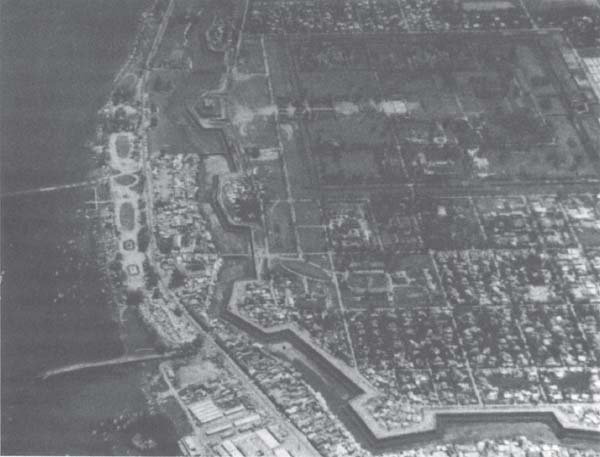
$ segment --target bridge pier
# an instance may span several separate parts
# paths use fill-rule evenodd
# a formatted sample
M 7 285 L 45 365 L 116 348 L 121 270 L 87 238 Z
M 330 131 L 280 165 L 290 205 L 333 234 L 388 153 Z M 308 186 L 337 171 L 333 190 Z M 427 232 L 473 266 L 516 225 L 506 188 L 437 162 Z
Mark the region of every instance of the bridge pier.
M 160 360 L 172 358 L 177 356 L 178 352 L 168 352 L 170 353 L 160 354 L 155 353 L 149 354 L 126 355 L 121 357 L 93 362 L 83 362 L 64 366 L 48 370 L 40 374 L 40 378 L 44 380 L 61 375 L 71 373 L 97 368 L 101 368 L 115 366 L 138 363 L 147 361 Z

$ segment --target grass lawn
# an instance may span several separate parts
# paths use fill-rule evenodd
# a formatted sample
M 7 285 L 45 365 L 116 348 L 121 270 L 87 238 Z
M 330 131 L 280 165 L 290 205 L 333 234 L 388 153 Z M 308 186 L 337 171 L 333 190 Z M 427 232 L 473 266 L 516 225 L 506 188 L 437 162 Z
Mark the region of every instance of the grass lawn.
M 238 71 L 242 73 L 251 74 L 259 73 L 262 74 L 266 73 L 264 62 L 262 45 L 261 44 L 260 38 L 246 34 L 244 34 L 238 57 L 237 66 Z
M 129 139 L 127 135 L 118 135 L 116 139 L 115 144 L 117 151 L 119 157 L 123 159 L 128 157 L 130 149 L 130 143 Z
M 326 230 L 324 228 L 316 227 L 298 227 L 299 243 L 303 252 L 325 252 L 327 249 L 328 243 Z
M 311 198 L 315 197 L 316 183 L 316 177 L 313 179 L 311 168 L 311 160 L 305 148 L 301 134 L 298 130 L 293 130 L 288 137 L 288 132 L 282 130 L 283 157 L 284 155 L 289 180 L 290 184 L 292 197 L 296 199 L 301 198 Z
M 315 264 L 319 266 L 325 270 L 331 271 L 333 267 L 330 260 L 328 255 L 324 254 L 305 254 L 305 259 L 309 262 Z
M 344 71 L 338 71 L 301 73 L 299 76 L 303 90 L 309 99 L 313 99 L 332 98 L 338 100 L 355 101 L 366 100 L 378 97 L 380 92 L 376 74 L 369 71 L 359 71 L 348 70 Z
M 296 86 L 294 82 L 294 76 L 292 72 L 292 64 L 285 46 L 278 38 L 268 39 L 266 37 L 264 42 L 273 92 L 275 97 L 294 97 L 298 95 Z
M 429 295 L 424 288 L 416 286 L 399 286 L 394 288 L 394 303 L 397 307 L 409 309 L 414 307 L 431 306 Z
M 474 208 L 468 199 L 443 199 L 423 198 L 417 204 L 421 229 L 426 246 L 435 249 L 447 249 L 451 247 L 461 248 L 481 246 L 483 242 L 483 237 Z
M 369 67 L 369 63 L 366 46 L 363 40 L 354 40 L 346 38 L 338 39 L 328 39 L 314 38 L 316 39 L 300 40 L 290 46 L 290 51 L 294 56 L 300 71 L 305 72 L 324 72 L 334 70 L 367 70 Z
M 234 80 L 231 88 L 229 92 L 230 97 L 234 102 L 251 109 L 257 109 L 269 105 L 270 101 L 267 78 L 260 75 L 255 75 L 250 77 L 246 77 L 242 79 Z
M 136 180 L 136 178 L 132 175 L 122 175 L 117 177 L 116 176 L 115 180 L 119 185 L 128 186 L 132 185 Z
M 267 218 L 269 226 L 269 243 L 270 251 L 276 253 L 296 253 L 296 242 L 294 230 L 292 223 L 290 207 L 287 202 L 281 200 L 273 209 L 270 217 Z
M 119 218 L 122 226 L 125 230 L 132 231 L 135 227 L 135 209 L 132 203 L 128 202 L 124 202 L 120 207 L 119 214 Z
M 316 201 L 295 201 L 294 206 L 296 214 L 296 221 L 298 225 L 321 225 L 320 206 Z
M 267 208 L 276 200 L 285 198 L 286 188 L 282 168 L 280 163 L 277 159 L 272 161 L 264 161 L 253 164 L 253 168 L 254 168 L 260 181 L 265 186 L 265 194 L 266 206 Z
M 314 264 L 303 261 L 288 259 L 280 260 L 280 261 L 283 268 L 293 272 L 298 275 L 319 280 L 328 281 L 332 278 L 322 269 Z

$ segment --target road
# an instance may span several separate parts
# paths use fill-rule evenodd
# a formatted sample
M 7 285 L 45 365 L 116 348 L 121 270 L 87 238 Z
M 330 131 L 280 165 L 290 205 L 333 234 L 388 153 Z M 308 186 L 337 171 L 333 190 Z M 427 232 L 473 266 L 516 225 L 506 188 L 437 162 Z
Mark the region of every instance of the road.
M 293 433 L 297 440 L 316 455 L 318 454 L 306 437 L 277 410 L 271 401 L 254 383 L 249 377 L 237 364 L 226 351 L 221 348 L 210 334 L 206 332 L 199 323 L 179 301 L 178 297 L 167 287 L 168 281 L 161 273 L 161 268 L 157 265 L 153 254 L 157 248 L 156 241 L 153 230 L 149 230 L 152 234 L 147 253 L 147 257 L 150 264 L 159 275 L 158 287 L 166 301 L 177 303 L 184 314 L 204 339 L 204 344 L 222 354 L 225 364 L 243 383 L 261 405 L 275 417 L 281 420 Z M 144 197 L 146 204 L 147 222 L 149 227 L 154 227 L 152 187 L 153 183 L 150 162 L 150 154 L 148 138 L 150 125 L 147 104 L 147 100 L 145 98 L 141 125 L 146 131 L 144 138 L 145 144 L 142 148 L 142 169 L 145 176 Z M 146 69 L 143 76 L 146 81 L 150 74 L 149 65 L 158 47 L 161 38 L 173 8 L 174 1 L 171 0 L 168 8 L 146 63 Z
M 175 2 L 174 0 L 170 0 L 166 10 L 164 14 L 160 24 L 151 49 L 146 60 L 145 65 L 146 69 L 149 69 L 152 61 L 161 42 L 169 20 L 174 8 Z
M 180 396 L 177 390 L 171 381 L 165 370 L 165 367 L 162 363 L 159 368 L 163 379 L 167 385 L 169 390 L 170 395 L 177 401 L 181 409 L 184 413 L 188 421 L 194 432 L 194 436 L 200 436 L 200 430 L 195 420 L 192 416 L 188 407 L 183 401 Z M 202 445 L 204 451 L 207 455 L 211 455 L 211 452 L 204 446 L 205 445 L 198 440 L 198 444 Z

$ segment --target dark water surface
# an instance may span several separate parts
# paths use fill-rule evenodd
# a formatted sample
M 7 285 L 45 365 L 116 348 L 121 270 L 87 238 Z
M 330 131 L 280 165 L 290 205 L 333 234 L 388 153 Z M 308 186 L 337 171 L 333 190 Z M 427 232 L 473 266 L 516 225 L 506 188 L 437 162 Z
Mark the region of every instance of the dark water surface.
M 123 351 L 107 288 L 101 278 L 96 241 L 90 230 L 92 224 L 81 211 L 84 201 L 90 199 L 90 190 L 78 189 L 3 198 L 1 202 L 1 268 L 3 273 L 1 301 L 2 411 L 2 454 L 81 454 L 102 453 L 90 438 L 90 425 L 100 419 L 143 407 L 144 399 L 138 387 L 140 374 L 132 370 L 113 370 L 108 373 L 68 376 L 48 382 L 35 381 L 35 376 L 45 369 L 73 362 L 117 356 Z M 2 192 L 84 180 L 94 165 L 93 156 L 83 146 L 94 130 L 94 115 L 107 98 L 115 73 L 124 62 L 133 40 L 138 19 L 149 0 L 10 0 L 1 2 L 0 149 L 0 185 Z

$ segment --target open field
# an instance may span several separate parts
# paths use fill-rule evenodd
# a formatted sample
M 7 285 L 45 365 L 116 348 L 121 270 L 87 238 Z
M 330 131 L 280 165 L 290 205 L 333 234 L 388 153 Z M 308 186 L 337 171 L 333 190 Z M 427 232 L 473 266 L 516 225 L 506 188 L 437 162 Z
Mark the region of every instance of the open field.
M 313 254 L 307 253 L 304 257 L 307 261 L 313 264 L 317 265 L 324 270 L 331 271 L 333 267 L 330 260 L 328 254 L 322 254 L 324 253 L 317 254 Z
M 356 41 L 348 41 L 344 39 L 331 40 L 319 38 L 304 40 L 300 40 L 289 46 L 290 53 L 294 56 L 297 68 L 301 73 L 326 72 L 349 69 L 352 70 L 368 70 L 369 66 L 367 48 L 364 42 Z
M 363 184 L 382 184 L 401 181 L 404 177 L 401 155 L 395 146 L 392 121 L 380 113 L 356 113 L 333 117 L 333 116 L 320 117 L 307 123 L 314 163 L 317 167 L 321 185 L 356 186 Z
M 311 160 L 306 147 L 305 138 L 299 129 L 287 129 L 281 128 L 281 135 L 283 147 L 283 156 L 287 169 L 287 174 L 292 197 L 295 199 L 308 198 L 314 198 L 316 195 L 316 178 L 313 174 L 311 168 Z
M 249 74 L 264 74 L 266 71 L 264 62 L 263 51 L 260 38 L 247 35 L 244 34 L 238 56 L 237 66 L 237 70 L 242 73 Z
M 281 39 L 274 38 L 264 40 L 264 51 L 267 57 L 267 61 L 269 69 L 269 74 L 275 98 L 282 97 L 296 97 L 298 88 L 294 76 L 292 64 L 286 47 L 284 43 Z
M 274 148 L 278 146 L 277 133 L 277 128 L 275 120 L 276 107 L 272 105 L 268 88 L 268 79 L 261 75 L 254 75 L 247 78 L 239 78 L 233 82 L 230 92 L 228 107 L 228 115 L 240 139 L 241 144 L 245 147 Z
M 294 201 L 294 205 L 296 213 L 297 223 L 299 226 L 306 225 L 317 225 L 321 224 L 321 211 L 319 203 L 317 201 L 303 200 L 298 201 Z
M 296 244 L 296 239 L 290 211 L 290 205 L 285 201 L 279 201 L 276 205 L 272 207 L 269 217 L 267 219 L 269 227 L 268 234 L 270 251 L 276 253 L 295 253 L 297 249 Z
M 320 281 L 325 281 L 329 282 L 331 279 L 330 275 L 317 265 L 309 262 L 300 261 L 288 259 L 281 259 L 280 262 L 283 268 L 287 269 L 296 274 L 302 276 L 312 279 Z
M 264 185 L 265 197 L 264 199 L 268 208 L 270 207 L 285 196 L 286 190 L 284 177 L 280 161 L 276 160 L 271 161 L 263 161 L 252 164 L 260 181 Z
M 331 99 L 336 100 L 363 101 L 379 97 L 379 88 L 377 82 L 376 76 L 373 72 L 356 71 L 348 70 L 346 71 L 301 73 L 299 76 L 301 83 L 301 89 L 308 99 L 315 100 L 324 100 Z
M 206 91 L 213 90 L 217 88 L 222 74 L 219 69 L 207 70 L 195 70 L 185 74 L 169 95 L 165 109 L 167 116 L 173 120 L 177 120 L 183 117 L 187 108 L 194 106 Z
M 299 227 L 297 228 L 300 247 L 303 252 L 324 252 L 328 250 L 327 233 L 324 227 Z
M 237 79 L 232 84 L 229 92 L 229 96 L 234 102 L 251 110 L 258 110 L 267 106 L 270 105 L 270 100 L 267 83 L 267 79 L 262 75 L 253 75 L 248 77 Z

